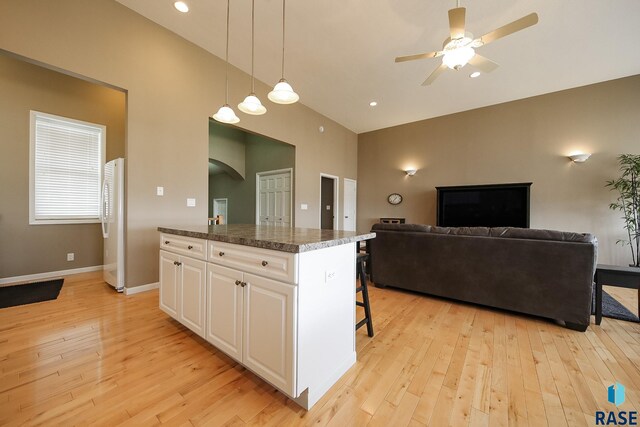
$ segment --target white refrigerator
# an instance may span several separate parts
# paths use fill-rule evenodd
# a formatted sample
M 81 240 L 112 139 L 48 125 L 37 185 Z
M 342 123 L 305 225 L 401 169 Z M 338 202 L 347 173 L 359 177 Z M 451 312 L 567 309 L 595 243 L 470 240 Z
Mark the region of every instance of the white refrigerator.
M 101 218 L 104 241 L 103 279 L 120 293 L 124 290 L 124 159 L 120 158 L 108 162 L 104 165 L 101 204 Z

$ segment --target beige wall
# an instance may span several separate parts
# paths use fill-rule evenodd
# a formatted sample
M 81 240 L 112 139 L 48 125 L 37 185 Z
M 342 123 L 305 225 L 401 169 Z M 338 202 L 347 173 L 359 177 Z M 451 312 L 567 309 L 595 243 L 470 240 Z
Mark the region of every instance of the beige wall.
M 94 84 L 31 64 L 0 53 L 0 174 L 0 279 L 38 273 L 102 265 L 102 250 L 103 240 L 99 224 L 29 225 L 29 185 L 30 109 L 94 123 L 104 124 L 107 128 L 106 160 L 124 156 L 126 95 L 122 92 Z M 75 261 L 66 262 L 66 255 L 69 251 L 75 253 Z
M 367 228 L 380 217 L 406 217 L 408 222 L 435 224 L 436 186 L 520 182 L 533 182 L 531 189 L 531 227 L 596 233 L 599 240 L 600 262 L 622 264 L 630 262 L 628 249 L 615 244 L 615 240 L 625 238 L 619 214 L 608 209 L 608 205 L 615 197 L 605 186 L 605 181 L 617 176 L 616 156 L 621 153 L 640 153 L 640 76 L 635 76 L 404 125 L 359 135 L 358 142 L 358 226 Z M 585 164 L 574 164 L 565 157 L 572 151 L 583 151 L 594 154 Z M 404 201 L 398 206 L 390 206 L 385 199 L 392 191 L 404 195 Z M 403 170 L 411 166 L 419 170 L 414 177 L 407 177 Z
M 207 224 L 208 148 L 208 118 L 224 101 L 224 61 L 133 12 L 113 0 L 59 0 L 53 1 L 23 0 L 0 3 L 0 48 L 128 91 L 126 152 L 127 164 L 126 286 L 130 287 L 156 282 L 158 278 L 158 238 L 156 226 L 170 224 Z M 296 226 L 313 227 L 318 225 L 319 177 L 322 172 L 355 179 L 357 160 L 357 138 L 355 134 L 301 104 L 282 106 L 268 103 L 268 114 L 256 117 L 241 115 L 240 127 L 296 146 Z M 230 104 L 234 105 L 241 101 L 250 86 L 250 76 L 231 67 L 229 79 Z M 256 93 L 264 100 L 270 87 L 256 81 Z M 197 198 L 196 208 L 185 207 L 187 197 Z M 155 196 L 155 186 L 165 186 L 164 197 Z M 309 210 L 299 211 L 300 203 L 309 203 Z M 324 125 L 325 133 L 317 132 L 320 125 Z

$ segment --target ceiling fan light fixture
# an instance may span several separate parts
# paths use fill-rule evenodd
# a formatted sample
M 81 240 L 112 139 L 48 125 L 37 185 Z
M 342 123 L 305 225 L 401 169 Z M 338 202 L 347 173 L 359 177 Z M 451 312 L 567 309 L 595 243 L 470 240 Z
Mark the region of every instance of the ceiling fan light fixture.
M 272 91 L 268 93 L 268 99 L 273 102 L 279 104 L 293 104 L 299 100 L 299 96 L 293 89 L 289 83 L 283 78 L 274 86 Z
M 212 117 L 217 121 L 222 123 L 233 124 L 238 123 L 240 120 L 236 115 L 232 108 L 228 104 L 224 104 Z
M 463 46 L 449 51 L 444 54 L 442 62 L 450 69 L 458 70 L 465 66 L 475 55 L 474 49 L 469 46 Z

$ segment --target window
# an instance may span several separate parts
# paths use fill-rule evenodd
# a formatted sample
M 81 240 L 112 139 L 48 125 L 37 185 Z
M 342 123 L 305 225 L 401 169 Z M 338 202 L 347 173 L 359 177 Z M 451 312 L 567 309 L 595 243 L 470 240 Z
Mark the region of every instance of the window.
M 51 224 L 99 222 L 100 212 L 100 193 L 105 150 L 106 130 L 105 126 L 70 119 L 34 111 L 31 111 L 30 146 L 30 224 Z

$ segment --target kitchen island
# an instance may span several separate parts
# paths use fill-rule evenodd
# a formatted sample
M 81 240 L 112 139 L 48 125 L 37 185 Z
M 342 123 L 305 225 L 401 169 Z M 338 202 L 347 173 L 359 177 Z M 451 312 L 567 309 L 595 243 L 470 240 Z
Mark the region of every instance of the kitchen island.
M 375 237 L 375 233 L 361 233 L 341 231 L 249 225 L 212 225 L 206 226 L 160 227 L 160 308 L 175 319 L 271 384 L 306 409 L 310 409 L 356 361 L 355 342 L 355 263 L 357 242 Z

